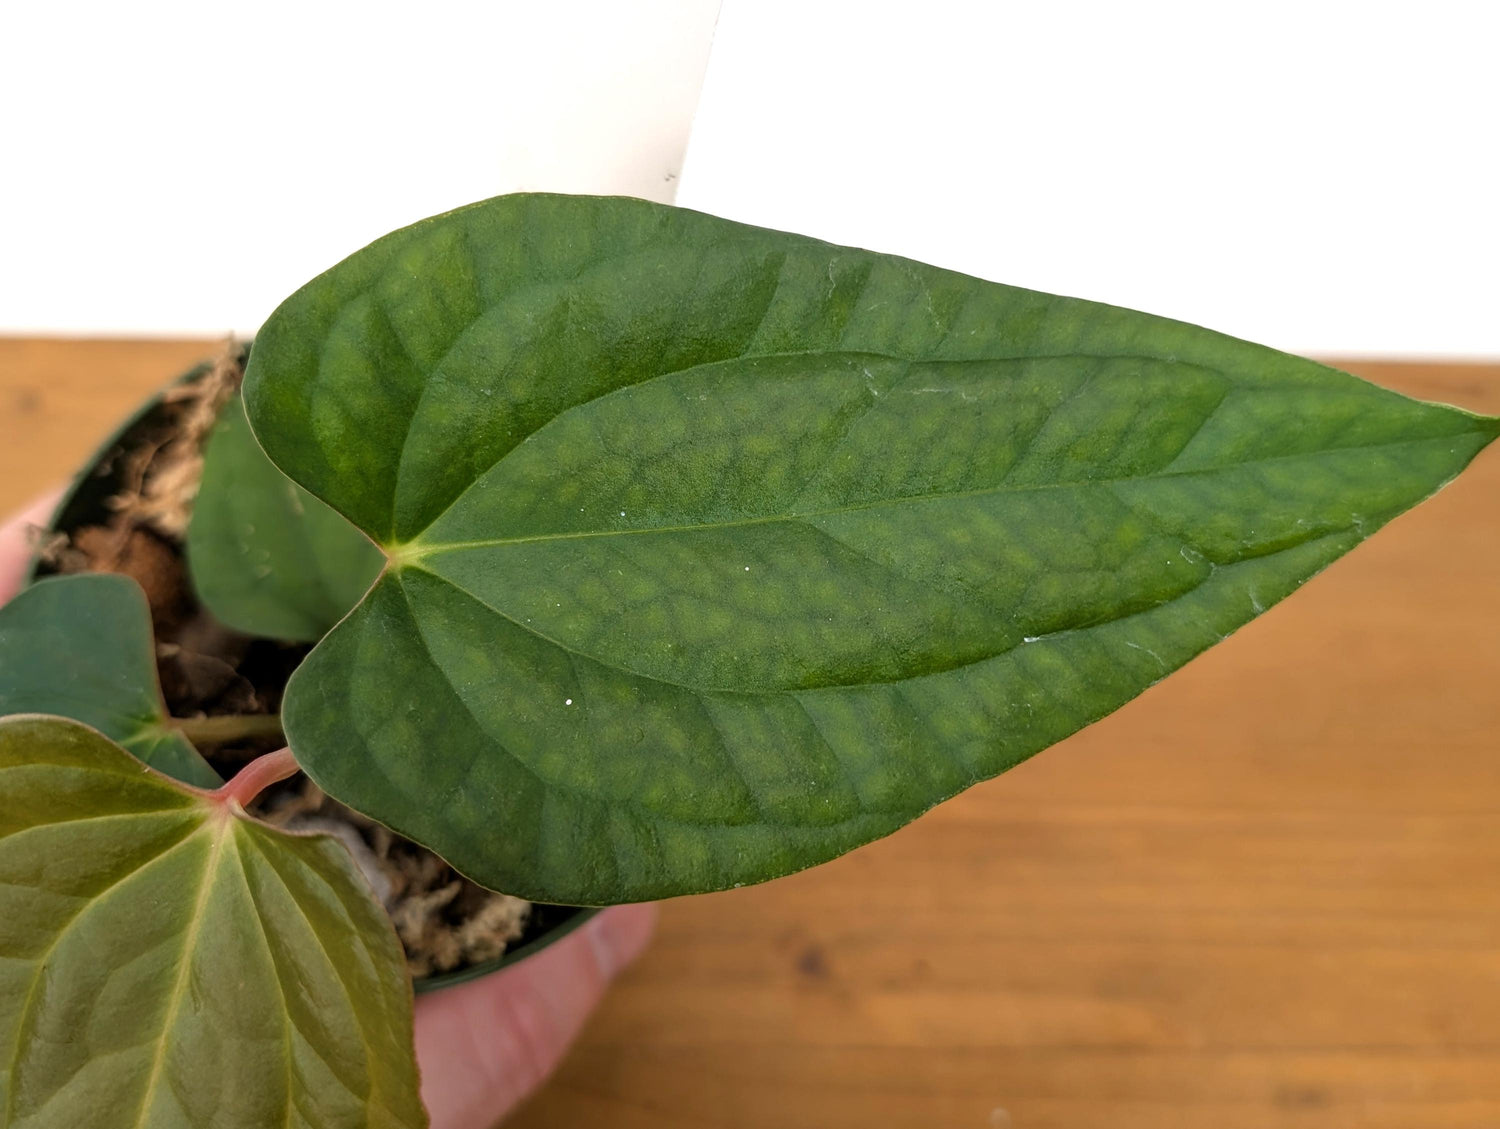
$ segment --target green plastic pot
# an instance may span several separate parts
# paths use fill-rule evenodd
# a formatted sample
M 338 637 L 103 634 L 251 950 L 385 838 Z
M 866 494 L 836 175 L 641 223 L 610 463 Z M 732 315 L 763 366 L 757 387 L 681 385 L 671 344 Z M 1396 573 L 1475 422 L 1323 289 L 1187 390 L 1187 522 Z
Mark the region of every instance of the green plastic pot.
M 107 501 L 125 488 L 123 454 L 140 431 L 158 428 L 167 421 L 163 393 L 159 393 L 140 407 L 105 441 L 68 486 L 47 525 L 48 531 L 72 532 L 84 526 L 106 523 L 112 514 Z M 497 958 L 459 970 L 414 980 L 414 989 L 418 994 L 464 983 L 507 967 L 538 953 L 566 936 L 601 911 L 595 908 L 534 904 L 528 940 Z M 202 363 L 173 381 L 168 388 L 202 379 L 212 369 L 211 363 Z M 24 582 L 30 583 L 54 571 L 38 557 L 33 557 Z

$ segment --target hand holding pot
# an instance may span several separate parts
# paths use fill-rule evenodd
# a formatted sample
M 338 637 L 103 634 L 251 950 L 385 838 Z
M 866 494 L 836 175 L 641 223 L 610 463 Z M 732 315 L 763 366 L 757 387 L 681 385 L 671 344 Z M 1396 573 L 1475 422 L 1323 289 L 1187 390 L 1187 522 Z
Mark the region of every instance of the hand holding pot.
M 489 1129 L 535 1090 L 556 1067 L 614 976 L 638 956 L 649 940 L 655 921 L 655 906 L 635 905 L 611 908 L 542 952 L 485 977 L 419 997 L 415 1007 L 416 1051 L 422 1074 L 422 1096 L 431 1116 L 431 1129 Z M 29 527 L 44 525 L 59 497 L 53 492 L 0 526 L 0 605 L 19 590 L 30 556 Z

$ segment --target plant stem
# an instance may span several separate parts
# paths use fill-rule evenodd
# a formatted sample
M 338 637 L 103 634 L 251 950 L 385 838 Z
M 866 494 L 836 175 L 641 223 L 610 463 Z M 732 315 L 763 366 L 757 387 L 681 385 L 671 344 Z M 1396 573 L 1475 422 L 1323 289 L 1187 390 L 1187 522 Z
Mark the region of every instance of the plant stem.
M 288 747 L 256 758 L 239 771 L 231 780 L 213 793 L 214 797 L 227 806 L 232 802 L 243 809 L 265 788 L 294 774 L 300 768 Z
M 284 738 L 280 716 L 275 714 L 226 715 L 197 718 L 172 718 L 168 724 L 180 732 L 188 741 L 198 746 L 212 746 L 250 738 Z

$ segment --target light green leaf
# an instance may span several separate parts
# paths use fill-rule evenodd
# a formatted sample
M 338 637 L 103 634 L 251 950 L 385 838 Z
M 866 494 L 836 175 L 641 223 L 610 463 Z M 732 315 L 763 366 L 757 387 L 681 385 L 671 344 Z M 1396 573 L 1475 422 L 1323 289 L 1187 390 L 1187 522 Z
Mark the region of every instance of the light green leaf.
M 631 200 L 519 195 L 489 201 L 397 231 L 334 268 L 285 302 L 260 334 L 246 380 L 250 420 L 274 461 L 384 545 L 392 563 L 370 594 L 293 675 L 285 706 L 286 731 L 304 767 L 331 794 L 430 846 L 481 883 L 536 899 L 591 904 L 719 888 L 783 875 L 866 842 L 1108 713 L 1287 594 L 1386 521 L 1444 484 L 1496 435 L 1498 422 L 1409 400 L 1316 364 L 1166 319 L 980 281 L 933 267 Z
M 212 789 L 223 781 L 179 731 L 171 728 L 158 683 L 150 615 L 145 595 L 134 581 L 121 575 L 86 574 L 45 579 L 33 584 L 0 609 L 0 716 L 18 713 L 52 714 L 81 721 L 121 744 L 142 761 L 189 784 Z
M 317 641 L 360 600 L 382 567 L 383 556 L 373 543 L 339 515 L 292 482 L 268 460 L 248 427 L 239 397 L 227 402 L 205 451 L 204 471 L 187 538 L 188 557 L 194 586 L 203 604 L 224 624 L 250 635 L 298 641 Z
M 124 751 L 85 726 L 55 718 L 15 717 L 0 720 L 0 1123 L 7 1129 L 392 1129 L 424 1126 L 413 1056 L 410 987 L 395 934 L 341 845 L 326 837 L 284 834 L 146 771 Z

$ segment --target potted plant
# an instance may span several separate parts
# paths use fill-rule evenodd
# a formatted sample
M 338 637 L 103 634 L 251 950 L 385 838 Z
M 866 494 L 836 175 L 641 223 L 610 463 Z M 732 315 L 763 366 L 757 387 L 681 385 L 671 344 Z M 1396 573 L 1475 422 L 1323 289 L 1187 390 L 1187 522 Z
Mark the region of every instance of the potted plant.
M 1 1091 L 8 1124 L 182 1124 L 419 1125 L 408 968 L 350 836 L 279 819 L 307 795 L 332 797 L 371 833 L 419 843 L 474 884 L 535 903 L 590 907 L 721 889 L 789 874 L 870 841 L 1108 713 L 1267 608 L 1454 475 L 1500 432 L 1500 420 L 1410 400 L 1320 365 L 1153 316 L 996 285 L 904 260 L 628 199 L 518 195 L 487 201 L 394 232 L 315 279 L 276 310 L 253 344 L 242 383 L 198 375 L 177 430 L 186 469 L 130 504 L 168 509 L 196 489 L 185 537 L 196 597 L 283 676 L 265 675 L 248 713 L 171 718 L 157 698 L 149 632 L 171 618 L 130 578 L 82 574 L 41 579 L 0 613 L 0 795 Z M 226 782 L 201 753 L 269 744 Z M 195 454 L 211 427 L 200 486 Z

